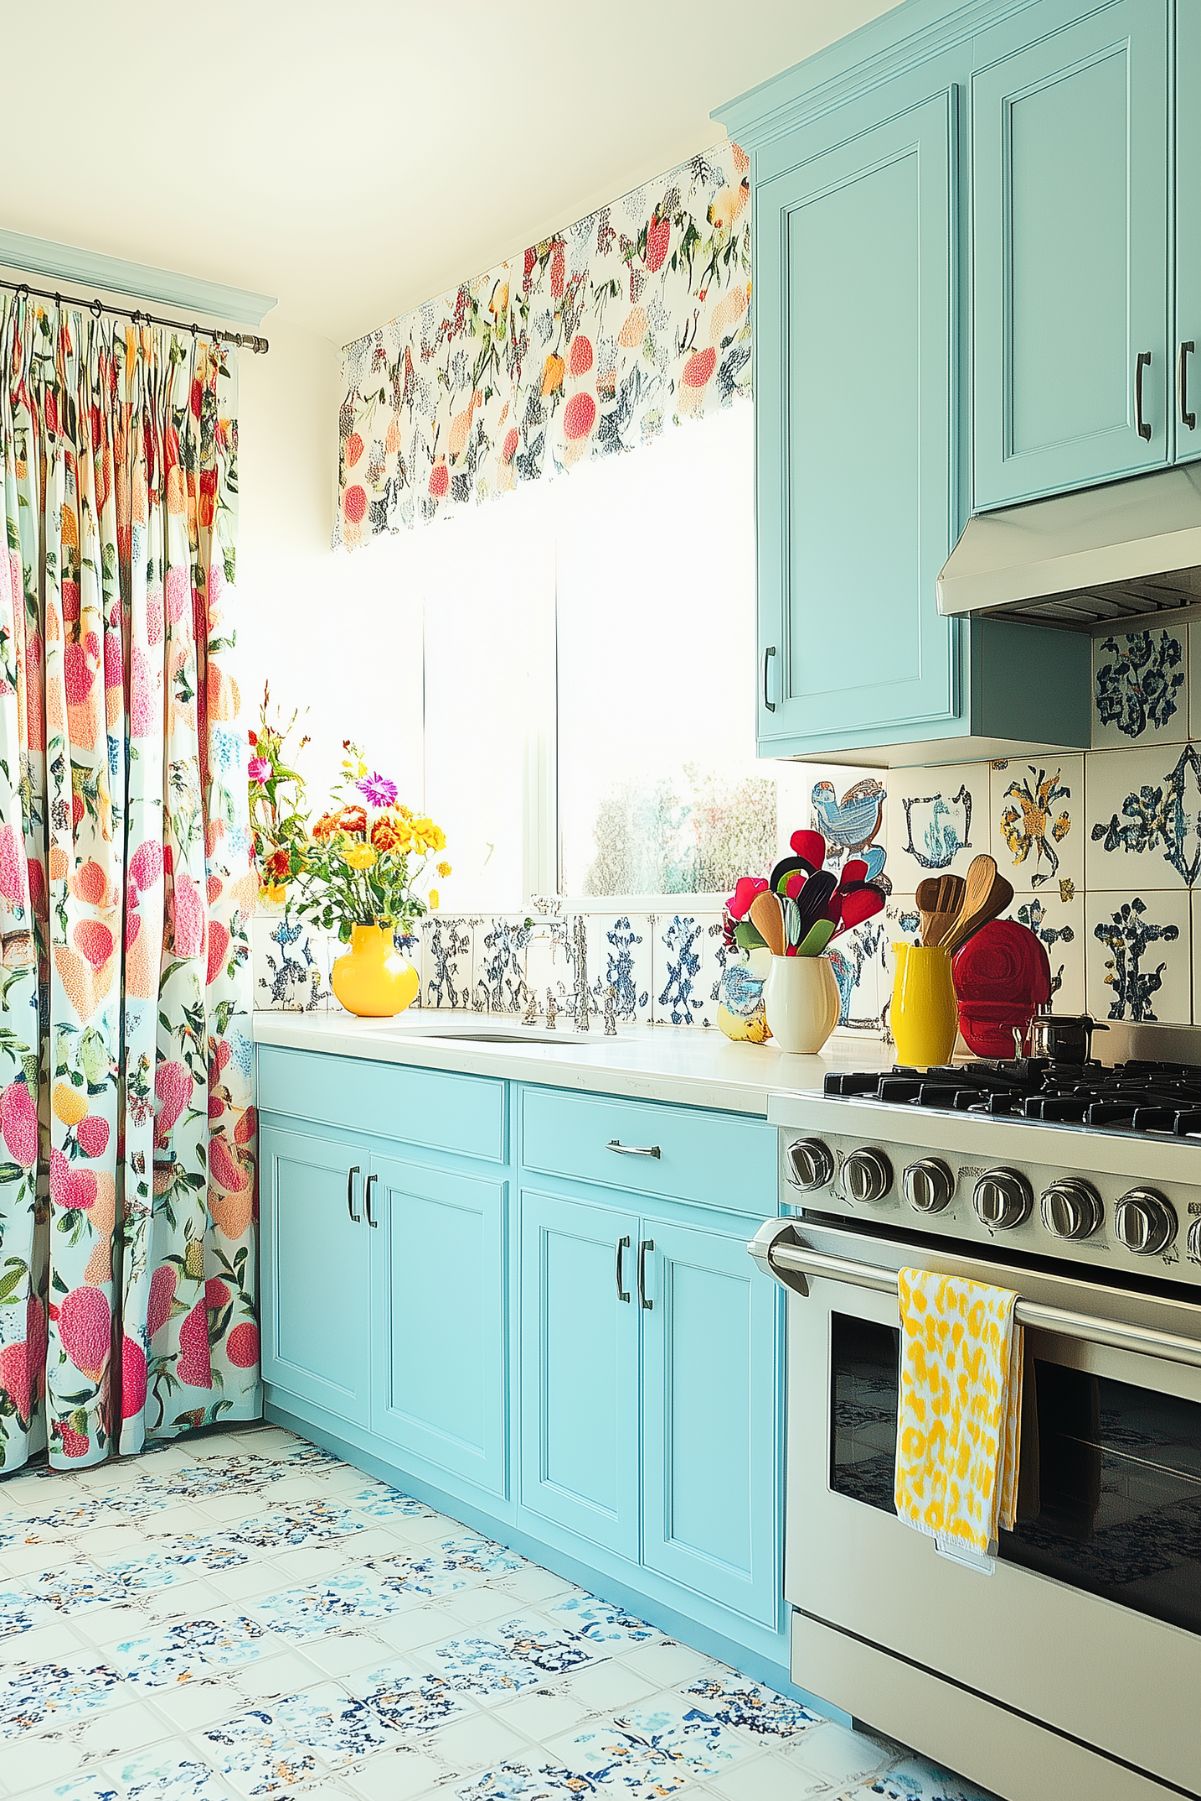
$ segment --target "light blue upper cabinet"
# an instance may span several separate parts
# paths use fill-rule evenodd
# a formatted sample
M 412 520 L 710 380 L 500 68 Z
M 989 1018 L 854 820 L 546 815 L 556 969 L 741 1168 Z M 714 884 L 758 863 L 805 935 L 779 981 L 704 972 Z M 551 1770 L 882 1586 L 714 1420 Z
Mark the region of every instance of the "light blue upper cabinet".
M 972 93 L 974 505 L 979 510 L 1148 470 L 1166 464 L 1172 451 L 1169 364 L 1169 138 L 1170 0 L 1116 0 L 1090 9 L 1080 0 L 1046 0 L 975 39 Z
M 521 1197 L 521 1502 L 524 1507 L 614 1553 L 636 1561 L 639 1548 L 639 1472 L 637 1398 L 639 1311 L 635 1297 L 638 1217 L 621 1209 L 525 1190 Z
M 920 92 L 908 83 L 905 92 L 874 95 L 805 130 L 789 143 L 781 172 L 758 182 L 755 192 L 757 491 L 761 670 L 760 749 L 854 742 L 855 734 L 928 722 L 933 733 L 957 711 L 957 624 L 937 615 L 934 583 L 956 533 L 955 475 L 956 92 Z
M 777 1414 L 780 1390 L 776 1375 L 777 1297 L 747 1257 L 743 1235 L 700 1230 L 661 1220 L 643 1220 L 645 1280 L 643 1379 L 644 1477 L 643 1561 L 648 1567 L 767 1627 L 775 1626 L 780 1607 L 778 1540 L 779 1500 Z
M 507 1372 L 505 1222 L 507 1185 L 499 1181 L 373 1154 L 364 1204 L 372 1254 L 374 1375 L 370 1427 L 383 1441 L 498 1496 L 506 1493 L 506 1406 Z
M 1191 461 L 1201 457 L 1201 208 L 1201 4 L 1196 0 L 1180 0 L 1177 11 L 1176 66 L 1176 193 L 1175 198 L 1176 272 L 1175 389 L 1173 399 L 1176 462 Z
M 369 1233 L 364 1212 L 365 1159 L 352 1139 L 318 1139 L 264 1121 L 260 1135 L 261 1249 L 264 1294 L 269 1298 L 263 1312 L 262 1373 L 269 1390 L 314 1404 L 337 1418 L 364 1426 L 368 1423 L 370 1378 L 369 1285 Z

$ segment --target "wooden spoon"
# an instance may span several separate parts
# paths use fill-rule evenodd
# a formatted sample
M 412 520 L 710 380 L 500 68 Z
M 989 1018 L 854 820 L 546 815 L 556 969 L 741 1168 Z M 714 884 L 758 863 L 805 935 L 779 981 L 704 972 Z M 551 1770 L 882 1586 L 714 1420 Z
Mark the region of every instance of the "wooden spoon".
M 916 896 L 920 919 L 920 942 L 928 947 L 942 943 L 956 922 L 958 915 L 958 901 L 951 890 L 952 897 L 948 904 L 943 903 L 944 884 L 949 878 L 926 877 L 917 885 Z M 962 888 L 961 878 L 953 877 L 949 879 Z
M 776 956 L 783 956 L 785 949 L 785 936 L 783 910 L 780 898 L 777 894 L 765 891 L 756 896 L 749 909 L 751 922 L 759 932 L 770 952 Z
M 942 941 L 952 954 L 981 926 L 1004 911 L 1013 898 L 1013 889 L 1003 876 L 999 875 L 995 860 L 989 854 L 981 854 L 974 859 L 968 870 L 961 903 L 954 923 Z

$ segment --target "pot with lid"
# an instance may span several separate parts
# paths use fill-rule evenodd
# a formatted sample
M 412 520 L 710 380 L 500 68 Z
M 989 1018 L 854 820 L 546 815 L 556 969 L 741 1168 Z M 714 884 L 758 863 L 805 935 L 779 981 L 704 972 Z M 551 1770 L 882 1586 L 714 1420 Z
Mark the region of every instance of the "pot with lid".
M 1057 1015 L 1048 1008 L 1037 1011 L 1031 1020 L 1025 1039 L 1025 1053 L 1031 1057 L 1047 1059 L 1062 1064 L 1084 1065 L 1090 1058 L 1093 1032 L 1109 1030 L 1105 1022 L 1095 1021 L 1089 1014 Z M 1022 1047 L 1019 1036 L 1015 1031 L 1015 1039 L 1020 1055 Z

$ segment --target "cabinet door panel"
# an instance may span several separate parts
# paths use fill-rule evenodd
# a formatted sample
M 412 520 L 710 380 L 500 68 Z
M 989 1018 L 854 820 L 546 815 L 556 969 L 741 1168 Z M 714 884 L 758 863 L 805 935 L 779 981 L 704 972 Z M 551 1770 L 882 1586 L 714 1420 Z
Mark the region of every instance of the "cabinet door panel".
M 371 1161 L 373 1282 L 376 1297 L 371 1425 L 381 1438 L 499 1495 L 507 1492 L 505 1444 L 506 1342 L 506 1184 L 376 1156 Z
M 261 1128 L 260 1155 L 263 1293 L 262 1371 L 265 1382 L 357 1425 L 368 1421 L 369 1355 L 368 1229 L 361 1210 L 365 1159 L 352 1141 L 315 1139 L 265 1122 Z
M 654 1241 L 647 1284 L 651 1310 L 644 1313 L 643 1417 L 645 1434 L 643 1560 L 650 1568 L 766 1625 L 775 1625 L 781 1605 L 777 1436 L 777 1291 L 763 1280 L 746 1252 L 744 1239 L 645 1220 L 642 1231 Z
M 1189 0 L 1177 8 L 1176 81 L 1176 290 L 1174 352 L 1177 359 L 1174 405 L 1175 429 L 1175 461 L 1191 461 L 1201 457 L 1201 204 L 1201 108 L 1197 104 L 1198 81 L 1201 77 L 1201 9 L 1196 0 Z
M 948 717 L 956 708 L 956 625 L 936 613 L 935 581 L 951 543 L 954 507 L 954 456 L 955 89 L 863 130 L 757 189 L 756 364 L 761 651 L 760 740 L 765 751 L 779 738 L 814 746 L 871 727 L 887 742 L 888 726 Z
M 977 60 L 988 63 L 973 80 L 974 501 L 981 508 L 1163 465 L 1170 453 L 1167 354 L 1168 254 L 1168 0 L 1119 0 L 1080 19 L 1078 2 L 1050 1 L 978 41 Z M 1139 355 L 1151 357 L 1142 374 L 1142 418 L 1150 436 L 1137 430 L 1135 391 Z M 1005 48 L 1043 25 L 1050 35 Z
M 635 1559 L 638 1554 L 638 1312 L 634 1298 L 634 1254 L 637 1242 L 637 1216 L 604 1205 L 580 1203 L 526 1190 L 522 1196 L 521 1251 L 521 1504 L 611 1551 Z M 627 1240 L 622 1259 L 622 1300 L 618 1290 L 618 1244 Z

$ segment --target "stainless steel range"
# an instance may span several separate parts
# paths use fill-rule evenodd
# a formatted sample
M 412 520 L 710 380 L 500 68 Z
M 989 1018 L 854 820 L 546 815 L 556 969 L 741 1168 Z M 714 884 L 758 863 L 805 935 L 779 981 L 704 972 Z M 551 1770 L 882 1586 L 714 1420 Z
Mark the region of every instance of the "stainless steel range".
M 824 1095 L 776 1096 L 782 1215 L 759 1232 L 751 1251 L 789 1291 L 787 1594 L 793 1608 L 793 1678 L 864 1721 L 938 1758 L 1011 1801 L 1162 1801 L 1166 1795 L 1201 1796 L 1201 1054 L 1191 1063 L 1063 1066 L 1033 1061 L 828 1077 Z M 1032 1366 L 1019 1521 L 992 1559 L 965 1561 L 897 1522 L 892 1503 L 898 1393 L 897 1270 L 906 1265 L 960 1274 L 1016 1289 Z

